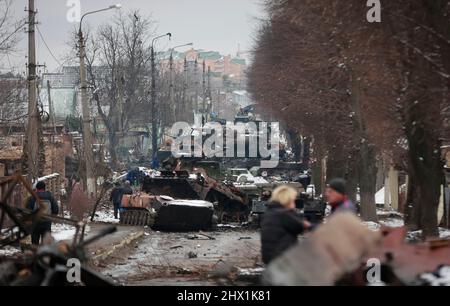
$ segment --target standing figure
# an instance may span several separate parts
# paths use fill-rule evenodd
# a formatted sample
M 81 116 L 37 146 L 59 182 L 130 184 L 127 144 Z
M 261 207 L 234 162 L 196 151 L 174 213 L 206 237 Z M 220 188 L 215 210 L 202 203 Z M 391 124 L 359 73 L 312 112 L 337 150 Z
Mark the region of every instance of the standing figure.
M 118 213 L 121 206 L 122 195 L 122 191 L 123 191 L 120 183 L 116 181 L 115 186 L 111 192 L 110 199 L 111 203 L 112 202 L 114 209 L 114 218 L 117 219 L 118 219 Z
M 296 212 L 296 208 L 295 201 L 297 197 L 297 191 L 291 187 L 287 186 L 280 186 L 273 191 L 267 210 L 263 217 L 261 224 L 262 259 L 265 264 L 268 264 L 298 242 L 298 235 L 311 228 L 311 224 L 303 218 L 303 216 Z
M 331 213 L 335 213 L 339 211 L 350 211 L 356 214 L 356 208 L 352 201 L 348 197 L 346 189 L 346 181 L 341 178 L 335 178 L 330 181 L 327 186 L 325 193 L 328 203 L 331 207 Z
M 36 193 L 40 201 L 39 200 L 40 205 L 36 205 L 36 200 L 34 197 L 30 197 L 27 203 L 26 208 L 34 211 L 42 208 L 43 213 L 49 215 L 56 215 L 59 213 L 59 209 L 58 204 L 54 198 L 51 192 L 46 191 L 46 186 L 45 182 L 41 181 L 36 184 Z M 52 222 L 47 220 L 40 220 L 36 225 L 31 235 L 33 245 L 39 245 L 39 244 L 47 233 L 51 233 Z

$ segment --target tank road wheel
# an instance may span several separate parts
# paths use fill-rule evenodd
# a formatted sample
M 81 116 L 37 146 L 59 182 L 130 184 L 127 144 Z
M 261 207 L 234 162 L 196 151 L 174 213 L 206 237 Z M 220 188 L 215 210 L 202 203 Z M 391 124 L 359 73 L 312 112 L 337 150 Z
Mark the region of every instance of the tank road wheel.
M 137 226 L 138 224 L 139 215 L 139 211 L 135 211 L 134 213 L 133 220 L 133 225 Z
M 128 213 L 124 211 L 120 213 L 120 224 L 126 224 L 126 213 Z
M 143 226 L 145 225 L 145 211 L 141 211 L 139 215 L 139 220 L 138 225 Z
M 131 215 L 130 225 L 136 225 L 136 213 L 137 212 L 133 211 L 132 210 Z

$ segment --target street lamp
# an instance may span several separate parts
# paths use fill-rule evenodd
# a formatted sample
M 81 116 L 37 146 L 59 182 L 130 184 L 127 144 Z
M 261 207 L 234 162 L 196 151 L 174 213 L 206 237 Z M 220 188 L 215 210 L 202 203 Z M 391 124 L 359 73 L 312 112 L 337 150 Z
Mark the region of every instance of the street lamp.
M 152 76 L 151 89 L 151 101 L 152 123 L 152 152 L 153 158 L 156 158 L 157 151 L 158 147 L 157 138 L 157 133 L 156 106 L 156 71 L 155 56 L 155 52 L 154 45 L 157 40 L 162 38 L 168 36 L 169 40 L 171 39 L 172 35 L 170 32 L 156 37 L 152 40 L 151 49 L 151 72 Z
M 170 82 L 169 95 L 169 99 L 173 108 L 173 116 L 174 122 L 176 119 L 176 109 L 174 105 L 173 94 L 173 86 L 174 88 L 173 79 L 173 53 L 175 50 L 176 49 L 187 46 L 193 46 L 193 43 L 186 43 L 188 44 L 184 44 L 173 47 L 170 51 L 170 60 L 169 64 L 170 72 Z
M 96 191 L 96 186 L 94 173 L 93 169 L 94 167 L 92 147 L 91 121 L 87 93 L 87 75 L 85 61 L 86 52 L 85 47 L 85 43 L 82 30 L 82 24 L 85 17 L 89 15 L 113 9 L 120 9 L 122 4 L 115 4 L 103 9 L 101 9 L 85 13 L 81 18 L 78 34 L 79 44 L 80 74 L 81 102 L 82 106 L 83 126 L 83 139 L 84 155 L 86 166 L 86 189 L 89 197 L 93 197 Z

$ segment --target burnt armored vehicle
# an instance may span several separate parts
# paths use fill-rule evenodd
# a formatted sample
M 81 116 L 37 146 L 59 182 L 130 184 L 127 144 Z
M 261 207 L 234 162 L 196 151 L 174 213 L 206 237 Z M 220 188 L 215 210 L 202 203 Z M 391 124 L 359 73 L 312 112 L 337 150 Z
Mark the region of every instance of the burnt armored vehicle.
M 167 196 L 156 196 L 143 193 L 139 193 L 134 195 L 125 195 L 122 200 L 122 205 L 119 223 L 129 225 L 148 226 L 155 230 L 168 231 L 186 231 L 209 230 L 213 228 L 215 224 L 214 207 L 212 203 L 206 201 L 196 200 L 177 200 Z
M 224 184 L 210 177 L 201 169 L 197 169 L 196 174 L 190 174 L 186 171 L 161 171 L 160 175 L 151 177 L 147 177 L 143 180 L 142 191 L 152 195 L 163 195 L 168 196 L 174 199 L 195 200 L 207 201 L 214 204 L 216 213 L 218 218 L 218 222 L 231 221 L 241 222 L 246 220 L 250 211 L 247 198 L 244 193 L 233 187 Z

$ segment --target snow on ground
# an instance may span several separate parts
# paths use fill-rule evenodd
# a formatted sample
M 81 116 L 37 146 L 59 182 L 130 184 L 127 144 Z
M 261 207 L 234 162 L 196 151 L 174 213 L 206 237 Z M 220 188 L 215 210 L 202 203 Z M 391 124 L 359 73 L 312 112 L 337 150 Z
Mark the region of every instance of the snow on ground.
M 432 286 L 450 286 L 450 266 L 446 266 L 439 268 L 438 272 L 432 273 L 421 274 L 420 279 L 424 281 L 428 284 Z
M 364 222 L 365 225 L 371 230 L 376 231 L 380 230 L 381 226 L 389 227 L 393 228 L 402 227 L 406 224 L 404 224 L 403 215 L 395 210 L 377 209 L 377 214 L 379 221 L 378 223 L 374 222 Z
M 363 222 L 363 224 L 367 226 L 370 230 L 375 231 L 376 231 L 380 230 L 381 226 L 380 224 L 375 222 L 367 221 L 368 222 Z
M 52 228 L 52 235 L 56 241 L 69 240 L 73 239 L 75 232 L 75 227 L 65 224 L 53 223 Z M 113 212 L 108 210 L 96 211 L 95 215 L 94 222 L 111 223 L 119 223 L 119 220 L 114 218 Z M 88 224 L 85 231 L 86 235 L 90 229 Z M 65 218 L 70 218 L 70 215 L 66 215 Z
M 0 257 L 6 257 L 13 256 L 21 252 L 20 249 L 13 247 L 7 246 L 1 249 L 0 250 Z
M 416 231 L 412 231 L 407 233 L 407 235 L 406 239 L 409 241 L 420 241 L 422 237 L 422 231 L 420 230 Z M 449 239 L 450 237 L 450 229 L 439 228 L 439 238 L 442 239 Z
M 52 225 L 52 236 L 56 241 L 60 241 L 71 240 L 74 238 L 76 230 L 75 227 L 65 224 L 59 224 L 55 223 L 53 224 Z M 90 227 L 86 225 L 85 234 L 86 234 L 90 231 Z
M 98 211 L 95 213 L 94 222 L 111 223 L 119 223 L 119 220 L 114 218 L 113 212 L 109 210 L 101 210 L 103 211 Z
M 393 228 L 402 227 L 405 225 L 404 222 L 404 220 L 399 218 L 387 218 L 387 219 L 379 221 L 380 225 Z

